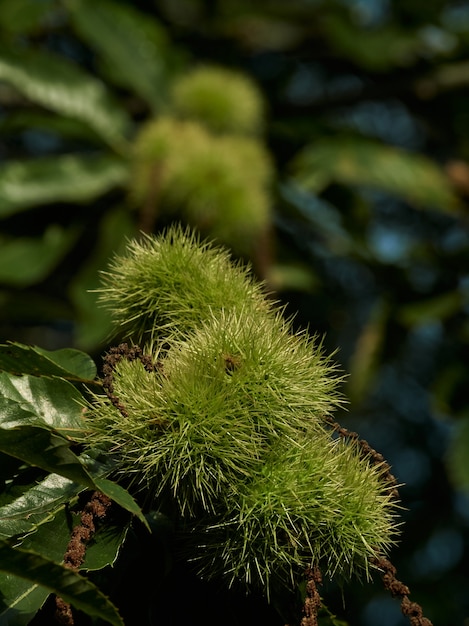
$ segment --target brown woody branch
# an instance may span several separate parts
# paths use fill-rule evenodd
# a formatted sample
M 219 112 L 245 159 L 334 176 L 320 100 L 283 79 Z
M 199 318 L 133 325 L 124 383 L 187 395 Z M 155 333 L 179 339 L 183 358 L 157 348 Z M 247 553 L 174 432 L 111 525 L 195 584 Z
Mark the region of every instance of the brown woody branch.
M 95 491 L 83 509 L 80 519 L 80 524 L 74 527 L 63 559 L 65 567 L 72 569 L 77 571 L 84 562 L 87 546 L 96 531 L 96 523 L 104 519 L 111 504 L 111 500 L 105 495 L 99 491 Z M 55 622 L 64 626 L 74 626 L 74 617 L 70 604 L 57 596 L 56 601 Z

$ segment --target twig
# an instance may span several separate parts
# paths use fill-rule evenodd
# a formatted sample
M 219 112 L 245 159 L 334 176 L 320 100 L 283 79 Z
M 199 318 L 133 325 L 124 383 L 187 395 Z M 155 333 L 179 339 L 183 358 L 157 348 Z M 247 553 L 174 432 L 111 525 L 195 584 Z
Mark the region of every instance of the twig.
M 423 616 L 423 612 L 421 607 L 418 603 L 410 601 L 408 597 L 410 591 L 408 587 L 396 578 L 396 568 L 389 560 L 382 556 L 371 559 L 371 563 L 381 570 L 381 575 L 385 589 L 389 591 L 393 597 L 397 597 L 401 598 L 401 609 L 403 614 L 409 618 L 411 626 L 433 626 L 431 621 Z
M 113 374 L 116 365 L 124 358 L 129 361 L 140 360 L 146 371 L 150 372 L 154 371 L 156 367 L 153 363 L 150 356 L 144 355 L 142 349 L 138 346 L 129 347 L 127 343 L 122 343 L 111 348 L 104 358 L 103 372 L 104 376 L 103 381 L 103 388 L 110 401 L 121 413 L 125 417 L 129 416 L 124 406 L 119 399 L 114 393 Z
M 80 520 L 80 524 L 74 527 L 63 559 L 65 568 L 66 567 L 77 571 L 84 561 L 85 556 L 88 543 L 96 531 L 96 522 L 104 519 L 111 504 L 111 500 L 105 495 L 99 491 L 95 491 L 83 509 Z M 63 626 L 74 626 L 74 618 L 70 604 L 57 596 L 56 601 L 55 621 Z
M 336 422 L 330 417 L 324 417 L 325 421 L 344 439 L 348 439 L 355 443 L 358 447 L 362 456 L 369 459 L 373 464 L 381 467 L 383 480 L 390 486 L 391 490 L 390 492 L 392 497 L 397 500 L 399 499 L 398 486 L 397 480 L 391 472 L 391 467 L 385 460 L 382 454 L 373 449 L 366 440 L 359 438 L 358 434 L 343 427 L 337 422 Z
M 318 626 L 317 613 L 321 605 L 320 595 L 317 589 L 317 584 L 321 584 L 322 580 L 321 574 L 318 567 L 314 567 L 312 568 L 308 567 L 305 574 L 307 580 L 306 589 L 306 596 L 303 607 L 303 617 L 301 621 L 301 626 Z

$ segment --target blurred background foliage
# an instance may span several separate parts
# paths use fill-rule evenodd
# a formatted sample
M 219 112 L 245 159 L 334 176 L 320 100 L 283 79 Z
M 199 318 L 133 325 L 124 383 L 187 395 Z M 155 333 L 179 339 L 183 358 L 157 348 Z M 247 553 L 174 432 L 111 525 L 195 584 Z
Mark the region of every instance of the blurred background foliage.
M 0 340 L 16 340 L 50 349 L 75 346 L 98 357 L 108 344 L 106 315 L 96 306 L 95 288 L 110 257 L 141 231 L 157 232 L 173 221 L 182 221 L 231 248 L 234 256 L 248 261 L 295 318 L 295 323 L 325 336 L 325 345 L 349 375 L 344 390 L 350 405 L 339 420 L 363 436 L 388 459 L 402 484 L 403 537 L 392 558 L 402 578 L 435 624 L 469 625 L 469 414 L 467 397 L 469 344 L 469 5 L 458 0 L 268 0 L 262 3 L 222 0 L 1 0 L 0 11 Z M 339 617 L 356 626 L 398 626 L 404 623 L 397 602 L 385 595 L 378 583 L 337 589 L 325 584 L 324 595 Z

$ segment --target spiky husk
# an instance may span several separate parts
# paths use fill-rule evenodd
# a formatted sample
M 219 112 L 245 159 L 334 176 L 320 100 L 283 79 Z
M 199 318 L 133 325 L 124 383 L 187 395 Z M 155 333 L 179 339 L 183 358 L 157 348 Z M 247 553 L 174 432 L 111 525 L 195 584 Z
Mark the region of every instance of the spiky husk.
M 329 376 L 334 368 L 306 335 L 291 336 L 289 324 L 278 314 L 243 311 L 236 313 L 218 312 L 181 340 L 174 340 L 167 346 L 159 370 L 148 373 L 140 362 L 121 361 L 115 368 L 113 384 L 115 395 L 127 414 L 124 419 L 118 408 L 97 397 L 92 411 L 94 443 L 111 451 L 118 450 L 120 471 L 127 476 L 134 476 L 139 487 L 157 495 L 169 490 L 183 515 L 196 515 L 201 512 L 214 512 L 221 495 L 263 471 L 265 457 L 279 440 L 287 440 L 294 447 L 300 434 L 322 426 L 322 416 L 329 413 L 340 400 L 335 390 L 339 379 Z
M 180 211 L 187 222 L 201 229 L 219 242 L 228 242 L 237 250 L 242 249 L 246 239 L 252 242 L 268 225 L 270 218 L 270 185 L 272 177 L 272 167 L 268 154 L 260 143 L 249 138 L 233 136 L 209 137 L 206 142 L 195 145 L 185 141 L 186 148 L 183 153 L 184 157 L 179 156 L 179 168 L 173 167 L 173 174 L 165 189 L 164 200 L 173 211 Z
M 328 577 L 369 574 L 369 559 L 388 550 L 396 538 L 396 504 L 382 478 L 382 470 L 361 457 L 356 445 L 339 440 L 332 440 L 329 433 L 316 430 L 305 436 L 301 447 L 284 446 L 273 450 L 261 473 L 232 493 L 226 493 L 217 521 L 210 520 L 185 529 L 185 540 L 200 575 L 208 579 L 224 578 L 229 586 L 258 587 L 268 594 L 281 588 L 293 588 L 301 582 L 306 566 L 317 564 Z
M 341 402 L 336 390 L 339 379 L 329 358 L 324 357 L 320 344 L 305 333 L 297 334 L 246 269 L 231 263 L 228 253 L 213 247 L 180 228 L 172 228 L 164 235 L 130 243 L 127 255 L 115 259 L 101 291 L 102 302 L 112 311 L 115 321 L 131 338 L 143 345 L 157 367 L 147 369 L 141 360 L 117 361 L 113 374 L 113 402 L 106 396 L 94 396 L 86 413 L 88 428 L 85 444 L 111 454 L 118 473 L 157 504 L 170 502 L 189 534 L 201 573 L 270 590 L 277 584 L 290 586 L 308 563 L 320 564 L 328 576 L 367 572 L 368 559 L 392 545 L 397 526 L 390 485 L 384 480 L 385 471 L 355 442 L 335 438 L 325 420 Z
M 249 244 L 264 231 L 270 221 L 270 187 L 273 169 L 269 156 L 262 144 L 251 138 L 239 136 L 214 136 L 197 123 L 162 117 L 144 126 L 135 141 L 129 193 L 134 204 L 142 206 L 150 196 L 157 202 L 159 209 L 165 212 L 183 216 L 186 221 L 220 242 L 229 243 L 232 248 L 245 252 Z
M 244 134 L 259 133 L 263 128 L 264 106 L 260 90 L 250 78 L 238 72 L 219 67 L 209 66 L 201 66 L 177 79 L 173 85 L 172 94 L 172 104 L 176 112 L 183 117 L 200 121 L 215 132 L 239 133 Z
M 261 315 L 273 305 L 265 299 L 261 285 L 254 281 L 248 268 L 232 262 L 227 251 L 214 247 L 186 229 L 175 226 L 159 237 L 147 236 L 140 241 L 134 240 L 129 243 L 125 254 L 114 258 L 108 271 L 102 273 L 103 288 L 99 289 L 99 303 L 110 311 L 118 333 L 130 338 L 137 344 L 142 344 L 156 338 L 180 337 L 195 328 L 212 315 L 216 315 L 223 310 L 244 310 Z
M 130 179 L 129 193 L 133 203 L 137 205 L 141 204 L 145 201 L 150 190 L 155 186 L 159 194 L 164 193 L 181 168 L 185 168 L 187 148 L 191 149 L 191 155 L 210 143 L 211 139 L 206 130 L 198 123 L 181 121 L 169 116 L 161 116 L 156 119 L 152 119 L 142 126 L 134 141 L 131 164 L 132 175 Z M 180 147 L 184 145 L 184 151 Z

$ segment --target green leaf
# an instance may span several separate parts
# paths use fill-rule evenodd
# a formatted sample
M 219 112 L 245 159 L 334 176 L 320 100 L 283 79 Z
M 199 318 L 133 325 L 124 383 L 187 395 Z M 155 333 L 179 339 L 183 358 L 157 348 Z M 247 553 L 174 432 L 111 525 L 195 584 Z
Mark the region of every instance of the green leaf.
M 37 376 L 46 376 L 59 377 L 74 382 L 84 382 L 91 383 L 97 374 L 96 365 L 90 356 L 78 350 L 67 348 L 54 351 L 50 351 L 34 346 L 29 346 L 17 343 L 0 344 L 0 369 L 14 374 L 29 374 Z
M 68 544 L 72 528 L 79 520 L 72 522 L 71 516 L 65 505 L 74 500 L 83 489 L 75 483 L 55 474 L 51 474 L 9 503 L 0 508 L 0 537 L 15 537 L 21 547 L 32 550 L 51 560 L 57 561 L 61 560 Z M 127 535 L 129 524 L 124 522 L 121 515 L 119 520 L 99 526 L 91 544 L 87 546 L 86 557 L 81 569 L 98 570 L 113 564 L 116 560 L 121 546 Z
M 347 380 L 347 395 L 351 401 L 357 403 L 361 401 L 365 398 L 368 391 L 378 372 L 379 357 L 385 336 L 386 326 L 389 314 L 389 308 L 382 300 L 378 300 L 371 309 L 369 317 L 359 335 L 348 366 L 350 374 Z
M 102 140 L 96 133 L 81 121 L 61 116 L 43 109 L 21 109 L 13 111 L 9 111 L 7 115 L 0 119 L 0 133 L 7 141 L 9 137 L 18 137 L 19 133 L 27 132 L 28 134 L 37 131 L 51 139 L 55 140 L 59 143 L 65 139 L 78 139 L 81 143 L 86 142 L 94 147 L 102 148 Z
M 116 608 L 104 594 L 92 583 L 81 575 L 71 570 L 46 559 L 35 553 L 11 547 L 7 542 L 0 540 L 0 570 L 27 580 L 43 587 L 63 598 L 67 602 L 91 616 L 98 617 L 115 626 L 125 626 Z
M 131 495 L 122 487 L 116 483 L 104 478 L 96 478 L 95 483 L 97 488 L 124 509 L 136 516 L 145 526 L 150 532 L 150 527 L 146 518 L 138 505 Z
M 35 531 L 24 538 L 20 545 L 21 549 L 32 550 L 51 561 L 60 562 L 67 548 L 73 526 L 79 522 L 64 507 L 64 499 L 78 493 L 77 486 L 72 482 L 55 475 L 51 475 L 43 481 L 39 492 L 34 488 L 9 507 L 0 508 L 0 516 L 9 508 L 11 520 L 17 523 L 17 516 L 32 518 L 42 517 L 41 521 L 31 525 L 30 532 L 36 526 Z M 10 574 L 0 573 L 0 590 L 5 609 L 0 608 L 0 623 L 27 624 L 29 620 L 41 606 L 49 593 L 48 590 Z M 119 523 L 101 525 L 93 536 L 93 541 L 88 545 L 81 570 L 96 571 L 115 563 L 130 526 L 120 520 Z
M 129 87 L 150 104 L 153 109 L 158 109 L 164 102 L 164 95 L 166 91 L 167 73 L 168 41 L 164 30 L 153 17 L 143 14 L 129 4 L 113 2 L 109 0 L 100 0 L 99 4 L 92 0 L 68 0 L 67 4 L 74 24 L 82 38 L 90 43 L 99 53 L 108 67 L 112 69 L 112 77 L 116 79 L 120 85 Z
M 98 470 L 99 474 L 93 477 L 69 447 L 68 440 L 36 425 L 42 421 L 46 425 L 67 434 L 83 428 L 80 405 L 74 401 L 80 394 L 66 381 L 27 377 L 10 377 L 3 373 L 3 385 L 0 381 L 0 451 L 19 459 L 31 465 L 67 478 L 76 483 L 102 492 L 124 509 L 134 515 L 150 530 L 148 523 L 136 501 L 123 487 L 109 480 L 102 478 L 102 469 Z M 68 390 L 60 388 L 56 383 L 63 383 L 77 394 L 76 398 L 68 395 Z M 62 404 L 65 416 L 59 411 Z M 72 415 L 73 407 L 77 412 Z M 35 383 L 47 383 L 42 386 Z M 50 402 L 51 396 L 55 402 Z
M 86 550 L 85 559 L 81 569 L 88 571 L 96 571 L 115 564 L 125 541 L 129 530 L 130 524 L 126 524 L 122 523 L 112 525 L 106 524 L 100 527 L 93 537 L 93 540 Z
M 26 375 L 18 376 L 13 375 L 3 371 L 0 375 L 0 427 L 4 429 L 11 429 L 16 427 L 33 425 L 54 430 L 66 436 L 71 436 L 78 431 L 83 431 L 82 409 L 83 403 L 82 395 L 71 383 L 65 380 Z
M 66 59 L 38 49 L 20 54 L 4 49 L 0 53 L 0 79 L 10 84 L 31 101 L 47 109 L 85 123 L 115 149 L 121 152 L 125 149 L 125 136 L 131 125 L 126 113 L 110 95 L 103 83 L 83 71 L 75 64 Z
M 28 534 L 20 544 L 21 549 L 31 550 L 49 560 L 56 562 L 61 562 L 68 546 L 73 528 L 81 522 L 78 514 L 72 514 L 62 506 L 51 518 L 40 525 L 34 533 Z M 100 524 L 86 548 L 85 559 L 79 569 L 89 571 L 98 571 L 116 562 L 122 544 L 125 540 L 129 526 L 128 520 L 111 523 L 106 519 L 106 523 Z
M 92 381 L 95 377 L 97 372 L 95 363 L 89 355 L 75 349 L 67 348 L 54 351 L 49 351 L 36 346 L 33 350 L 46 359 L 59 366 L 65 373 L 65 378 L 73 379 L 75 377 L 80 380 L 87 381 Z
M 28 161 L 11 161 L 0 166 L 0 217 L 5 217 L 38 205 L 59 202 L 67 202 L 85 204 L 111 190 L 126 184 L 128 177 L 128 166 L 119 158 L 111 155 L 64 155 L 47 157 Z
M 25 550 L 31 550 L 49 560 L 57 563 L 62 562 L 65 553 L 69 542 L 73 528 L 79 522 L 79 518 L 73 515 L 63 506 L 51 514 L 48 520 L 44 520 L 42 524 L 37 525 L 33 532 L 29 533 L 22 539 L 15 538 L 15 545 Z
M 56 473 L 88 488 L 95 489 L 95 483 L 76 455 L 70 450 L 68 442 L 64 438 L 54 434 L 43 428 L 31 426 L 24 426 L 9 430 L 0 427 L 0 450 L 31 465 L 52 473 Z
M 420 301 L 402 306 L 397 315 L 400 322 L 407 326 L 413 327 L 431 322 L 443 320 L 455 315 L 462 310 L 466 302 L 466 298 L 460 290 L 453 291 Z
M 10 510 L 10 520 L 12 507 L 16 508 L 16 516 L 23 515 L 34 516 L 36 521 L 28 535 L 21 542 L 21 547 L 32 550 L 53 561 L 60 561 L 67 547 L 72 529 L 79 521 L 78 515 L 72 523 L 70 512 L 66 510 L 64 504 L 74 498 L 84 488 L 58 476 L 50 475 L 42 482 L 40 492 L 33 488 L 21 498 L 10 506 L 0 508 L 0 517 L 4 509 Z M 128 532 L 128 520 L 123 522 L 122 517 L 118 521 L 102 524 L 93 536 L 93 540 L 87 547 L 85 560 L 81 568 L 87 570 L 98 570 L 113 564 L 116 560 L 121 546 Z M 130 513 L 143 517 L 130 495 L 117 485 L 103 479 L 96 479 L 96 488 L 106 493 L 119 506 L 124 502 L 126 510 L 133 509 Z M 19 511 L 20 503 L 27 504 L 28 514 L 25 507 Z
M 344 57 L 354 62 L 360 67 L 373 71 L 382 71 L 401 66 L 407 66 L 415 61 L 422 53 L 424 42 L 418 36 L 406 29 L 393 26 L 370 29 L 365 29 L 354 26 L 352 21 L 344 16 L 331 13 L 323 17 L 322 22 L 326 36 L 334 50 Z
M 72 499 L 83 489 L 72 481 L 56 474 L 49 474 L 40 482 L 9 503 L 0 508 L 0 537 L 10 537 L 28 532 L 57 514 L 59 508 Z
M 420 207 L 435 208 L 445 211 L 455 211 L 459 206 L 448 179 L 434 162 L 420 154 L 413 154 L 392 146 L 361 138 L 346 137 L 319 141 L 305 148 L 292 163 L 293 177 L 302 186 L 315 193 L 319 193 L 330 183 L 373 188 L 401 197 L 410 203 Z
M 0 376 L 0 451 L 19 459 L 29 464 L 70 479 L 78 484 L 101 491 L 120 506 L 134 515 L 149 529 L 148 524 L 140 508 L 131 495 L 123 488 L 109 480 L 102 478 L 101 466 L 97 476 L 93 477 L 69 447 L 67 440 L 46 429 L 49 428 L 68 436 L 84 429 L 81 417 L 81 395 L 69 382 L 59 379 L 39 378 L 27 375 L 19 377 L 3 372 Z
M 7 626 L 27 626 L 50 594 L 50 590 L 11 574 L 0 571 L 0 624 Z
M 75 229 L 64 229 L 56 225 L 50 225 L 41 238 L 18 237 L 10 239 L 0 237 L 0 282 L 22 288 L 30 286 L 44 279 L 58 264 L 76 240 L 77 233 Z

